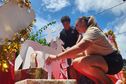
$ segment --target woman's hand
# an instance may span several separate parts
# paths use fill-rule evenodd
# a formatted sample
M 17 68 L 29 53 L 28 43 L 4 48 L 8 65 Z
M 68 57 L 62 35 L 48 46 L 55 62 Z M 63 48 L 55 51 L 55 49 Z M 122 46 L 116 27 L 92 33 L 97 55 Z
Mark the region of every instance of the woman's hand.
M 56 58 L 58 57 L 55 55 L 51 55 L 47 58 L 46 63 L 48 65 L 52 63 L 52 62 L 58 60 Z

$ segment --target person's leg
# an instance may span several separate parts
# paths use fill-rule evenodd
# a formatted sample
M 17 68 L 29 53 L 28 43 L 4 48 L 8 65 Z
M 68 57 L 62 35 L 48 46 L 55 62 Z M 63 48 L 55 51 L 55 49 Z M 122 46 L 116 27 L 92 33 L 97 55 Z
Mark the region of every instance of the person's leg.
M 78 79 L 79 76 L 77 72 L 73 67 L 73 66 L 68 67 L 70 68 L 70 73 L 69 71 L 70 77 L 70 79 Z
M 94 81 L 89 78 L 76 70 L 72 65 L 70 68 L 70 79 L 76 79 L 77 80 L 77 84 L 95 84 Z
M 108 67 L 106 62 L 102 56 L 83 56 L 85 57 L 81 57 L 74 59 L 73 64 L 74 68 L 80 72 L 81 73 L 87 76 L 93 80 L 96 84 L 112 84 L 111 80 L 107 77 L 105 73 L 108 71 Z

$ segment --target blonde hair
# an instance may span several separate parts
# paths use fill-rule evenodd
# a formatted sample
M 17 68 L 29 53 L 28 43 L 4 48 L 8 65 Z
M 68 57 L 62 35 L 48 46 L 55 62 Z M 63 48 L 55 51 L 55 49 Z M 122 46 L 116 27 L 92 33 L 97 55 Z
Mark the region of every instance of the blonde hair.
M 93 16 L 87 17 L 83 16 L 79 18 L 78 19 L 77 21 L 81 23 L 84 23 L 85 22 L 87 26 L 87 28 L 90 27 L 94 27 L 92 26 L 98 27 L 96 22 Z
M 96 26 L 97 28 L 97 24 L 93 16 L 90 16 L 89 21 L 88 19 L 88 24 L 89 26 L 88 27 Z

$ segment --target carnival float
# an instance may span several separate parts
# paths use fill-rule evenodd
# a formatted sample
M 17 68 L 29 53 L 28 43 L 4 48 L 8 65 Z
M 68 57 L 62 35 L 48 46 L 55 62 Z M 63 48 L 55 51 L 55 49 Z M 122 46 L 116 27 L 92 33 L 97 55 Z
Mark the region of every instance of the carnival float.
M 75 84 L 77 83 L 75 79 L 68 79 L 67 70 L 68 64 L 67 66 L 66 60 L 60 60 L 53 63 L 50 66 L 45 64 L 45 61 L 50 54 L 57 54 L 61 52 L 62 52 L 62 46 L 63 42 L 57 37 L 55 41 L 52 40 L 48 45 L 45 40 L 43 40 L 36 38 L 42 31 L 48 28 L 48 26 L 52 25 L 56 23 L 57 22 L 53 21 L 43 27 L 34 34 L 31 33 L 32 27 L 34 24 L 36 20 L 35 19 L 35 15 L 34 11 L 31 6 L 31 4 L 29 0 L 2 0 L 0 6 L 0 83 L 3 84 L 15 84 L 13 83 L 20 84 L 53 84 L 51 83 L 58 84 Z M 114 32 L 111 30 L 106 33 L 106 35 L 110 40 L 113 45 L 119 50 L 116 42 Z M 118 78 L 119 79 L 125 81 L 124 77 L 119 77 L 120 75 L 121 74 L 117 75 L 116 74 L 116 79 L 115 76 L 109 76 L 116 82 Z M 123 71 L 125 71 L 124 68 Z

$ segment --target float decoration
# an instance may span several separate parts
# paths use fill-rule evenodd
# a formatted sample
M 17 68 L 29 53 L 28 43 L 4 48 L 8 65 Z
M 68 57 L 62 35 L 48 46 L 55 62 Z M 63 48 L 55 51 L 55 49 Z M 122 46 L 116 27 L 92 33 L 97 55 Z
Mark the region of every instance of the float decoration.
M 13 65 L 13 64 L 15 57 L 16 53 L 19 52 L 21 46 L 21 42 L 22 44 L 27 38 L 28 40 L 29 35 L 31 31 L 31 29 L 36 20 L 34 19 L 35 17 L 34 12 L 31 8 L 31 5 L 29 0 L 3 0 L 2 2 L 2 6 L 0 8 L 0 13 L 1 11 L 0 18 L 0 24 L 1 22 L 0 27 L 0 71 L 6 72 L 10 69 L 10 65 L 14 66 Z M 17 6 L 21 5 L 22 3 L 22 8 L 21 6 L 19 7 Z M 30 12 L 27 12 L 27 10 L 30 10 Z M 14 18 L 16 19 L 11 19 Z M 6 8 L 6 12 L 5 10 Z M 15 12 L 16 10 L 16 14 Z M 8 15 L 9 14 L 11 15 Z M 23 17 L 20 17 L 21 16 Z
M 29 33 L 30 35 L 31 28 L 35 20 L 27 27 L 29 28 L 26 28 L 17 33 L 16 32 L 12 38 L 12 40 L 5 39 L 4 43 L 5 44 L 1 45 L 1 48 L 0 53 L 1 51 L 0 56 L 0 66 L 2 69 L 2 71 L 6 71 L 7 73 L 9 66 L 8 65 L 10 61 L 11 63 L 12 59 L 13 61 L 15 57 L 14 56 L 15 53 L 19 52 L 21 46 L 21 42 L 22 44 L 27 38 L 28 40 Z
M 116 37 L 113 31 L 111 30 L 110 30 L 104 34 L 108 37 L 108 38 L 114 47 L 118 50 L 119 50 L 118 47 L 116 40 Z
M 24 6 L 30 9 L 31 7 L 31 2 L 28 0 L 17 0 L 17 2 L 20 7 L 24 7 Z

